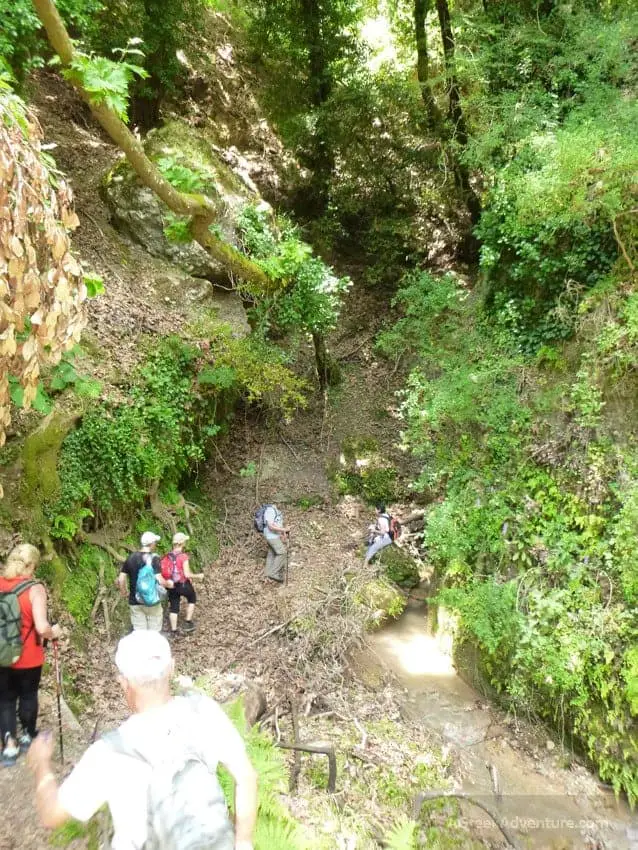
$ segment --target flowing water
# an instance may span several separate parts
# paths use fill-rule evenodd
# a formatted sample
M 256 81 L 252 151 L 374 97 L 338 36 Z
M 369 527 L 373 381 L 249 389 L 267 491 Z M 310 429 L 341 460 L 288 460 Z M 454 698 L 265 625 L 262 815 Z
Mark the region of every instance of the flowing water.
M 404 716 L 432 731 L 450 753 L 458 790 L 469 793 L 495 810 L 516 835 L 521 848 L 568 850 L 638 850 L 638 819 L 623 801 L 617 802 L 612 791 L 580 764 L 542 729 L 520 718 L 507 716 L 461 678 L 452 664 L 452 633 L 439 628 L 435 634 L 428 624 L 427 610 L 423 604 L 411 602 L 402 617 L 370 637 L 364 662 L 367 666 L 380 665 L 394 674 L 405 691 Z M 472 834 L 494 839 L 498 835 L 481 809 L 464 803 L 462 816 L 470 826 Z

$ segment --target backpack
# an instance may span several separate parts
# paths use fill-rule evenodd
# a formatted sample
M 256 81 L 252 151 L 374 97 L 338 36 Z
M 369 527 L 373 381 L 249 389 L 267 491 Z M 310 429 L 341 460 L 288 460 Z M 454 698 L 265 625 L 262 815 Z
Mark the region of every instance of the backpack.
M 396 541 L 400 537 L 402 532 L 402 528 L 401 524 L 398 519 L 389 514 L 382 515 L 388 520 L 389 526 L 389 535 L 392 541 Z
M 256 509 L 254 516 L 254 527 L 257 532 L 263 533 L 266 528 L 265 513 L 267 509 L 274 506 L 268 504 L 263 504 Z
M 158 584 L 152 562 L 152 555 L 149 559 L 149 553 L 140 553 L 144 561 L 143 565 L 139 568 L 136 581 L 135 592 L 135 597 L 138 603 L 149 607 L 158 604 L 166 594 L 165 590 Z
M 173 552 L 168 552 L 161 560 L 161 572 L 164 579 L 171 580 L 174 582 L 182 582 L 186 580 L 184 572 L 179 560 L 181 556 L 183 560 L 183 554 L 177 555 Z
M 12 590 L 0 592 L 0 667 L 9 667 L 19 660 L 23 650 L 23 641 L 21 636 L 22 628 L 22 619 L 19 601 L 19 596 L 26 590 L 39 583 L 33 580 L 26 580 L 16 585 Z
M 152 768 L 147 797 L 147 838 L 142 850 L 233 850 L 234 840 L 233 831 L 224 796 L 218 780 L 198 754 L 186 746 L 176 759 L 175 752 L 155 751 L 151 757 L 128 745 L 117 730 L 101 739 L 116 752 L 144 762 Z M 194 701 L 199 697 L 182 697 Z

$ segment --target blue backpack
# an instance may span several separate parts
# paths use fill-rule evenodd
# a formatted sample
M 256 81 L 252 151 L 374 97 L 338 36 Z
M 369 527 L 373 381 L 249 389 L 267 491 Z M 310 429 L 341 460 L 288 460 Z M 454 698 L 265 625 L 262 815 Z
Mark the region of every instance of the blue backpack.
M 165 595 L 165 590 L 158 583 L 152 562 L 152 556 L 148 553 L 141 553 L 144 561 L 138 572 L 135 590 L 135 597 L 138 603 L 145 606 L 153 606 L 159 603 Z

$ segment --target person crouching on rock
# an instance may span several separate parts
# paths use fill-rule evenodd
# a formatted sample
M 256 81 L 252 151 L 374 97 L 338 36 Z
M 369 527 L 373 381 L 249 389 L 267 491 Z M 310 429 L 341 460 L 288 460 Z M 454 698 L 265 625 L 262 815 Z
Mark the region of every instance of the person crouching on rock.
M 47 616 L 47 594 L 44 586 L 32 577 L 40 562 L 40 554 L 37 548 L 29 544 L 20 544 L 11 551 L 6 561 L 0 581 L 0 695 L 0 727 L 2 739 L 2 763 L 7 766 L 15 764 L 19 753 L 26 751 L 37 734 L 36 725 L 38 714 L 38 693 L 44 658 L 42 639 L 57 640 L 61 635 L 60 626 L 49 624 Z M 17 736 L 17 713 L 22 727 L 22 736 Z M 16 603 L 19 608 L 19 619 L 15 615 Z
M 384 548 L 392 544 L 392 539 L 390 533 L 390 518 L 383 503 L 377 503 L 375 507 L 376 522 L 368 527 L 369 534 L 368 539 L 368 546 L 363 565 L 367 566 L 373 557 Z
M 196 593 L 192 583 L 192 579 L 201 579 L 203 575 L 194 575 L 190 570 L 188 554 L 184 551 L 186 542 L 190 539 L 188 535 L 178 532 L 172 538 L 172 551 L 166 554 L 161 561 L 161 570 L 168 589 L 170 637 L 174 638 L 177 634 L 178 617 L 180 608 L 181 596 L 187 600 L 186 618 L 183 628 L 186 633 L 194 631 L 193 617 L 196 603 Z

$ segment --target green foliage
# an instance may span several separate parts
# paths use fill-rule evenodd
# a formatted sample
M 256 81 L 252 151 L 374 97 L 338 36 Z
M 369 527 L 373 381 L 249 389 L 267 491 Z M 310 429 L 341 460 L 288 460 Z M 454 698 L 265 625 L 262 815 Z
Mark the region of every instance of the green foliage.
M 96 398 L 101 394 L 102 385 L 93 379 L 84 377 L 78 374 L 75 364 L 76 357 L 81 353 L 81 348 L 77 346 L 65 353 L 59 362 L 52 370 L 47 383 L 47 387 L 50 393 L 61 392 L 68 388 L 72 388 L 78 396 L 92 398 Z
M 2 23 L 0 30 L 0 66 L 3 60 L 9 65 L 18 79 L 22 80 L 28 71 L 44 64 L 44 59 L 48 53 L 48 48 L 43 38 L 39 19 L 36 14 L 31 0 L 0 0 L 0 19 Z M 102 0 L 57 0 L 56 5 L 66 25 L 75 33 L 82 33 L 86 31 L 95 15 L 103 8 Z
M 510 665 L 512 654 L 516 646 L 521 627 L 520 618 L 516 609 L 517 588 L 515 581 L 501 584 L 492 580 L 460 588 L 445 588 L 438 594 L 436 601 L 459 612 L 462 627 L 486 654 L 488 671 L 492 675 L 491 684 L 498 688 L 500 683 L 498 676 Z
M 260 731 L 256 725 L 247 732 L 242 701 L 238 700 L 227 707 L 227 713 L 244 739 L 249 759 L 258 776 L 258 816 L 254 839 L 255 850 L 305 850 L 308 844 L 300 827 L 280 801 L 280 795 L 285 791 L 287 783 L 287 770 L 284 756 L 267 734 Z M 229 775 L 220 767 L 219 776 L 231 812 L 234 805 L 233 782 Z
M 144 55 L 132 45 L 140 44 L 140 38 L 129 39 L 127 47 L 116 51 L 122 54 L 118 62 L 93 53 L 89 54 L 76 50 L 69 68 L 63 70 L 64 76 L 77 83 L 87 92 L 92 103 L 97 106 L 105 106 L 114 111 L 122 121 L 127 121 L 130 94 L 129 89 L 131 83 L 137 77 L 143 79 L 149 76 L 147 71 L 138 64 L 127 61 L 128 57 L 135 55 L 142 56 Z
M 104 282 L 101 276 L 94 273 L 85 274 L 83 279 L 87 290 L 87 294 L 90 299 L 104 294 L 105 290 Z
M 635 456 L 627 450 L 623 457 L 607 435 L 611 427 L 617 435 L 618 419 L 608 419 L 615 400 L 608 382 L 621 375 L 628 398 L 635 389 L 628 370 L 636 355 L 633 339 L 633 303 L 626 294 L 615 293 L 611 279 L 594 289 L 582 307 L 584 339 L 561 371 L 556 369 L 557 356 L 542 355 L 532 364 L 516 352 L 521 339 L 506 321 L 489 322 L 479 304 L 452 276 L 439 280 L 426 275 L 413 275 L 396 297 L 403 316 L 378 339 L 379 350 L 390 358 L 404 357 L 413 367 L 402 400 L 405 442 L 425 464 L 416 486 L 440 494 L 428 513 L 423 543 L 445 586 L 437 598 L 459 612 L 461 637 L 479 648 L 479 669 L 493 687 L 516 706 L 530 710 L 581 742 L 605 779 L 635 800 L 638 790 L 635 719 L 636 693 L 635 659 L 627 650 L 635 644 L 638 625 L 634 608 L 638 590 L 635 539 L 638 526 Z
M 418 567 L 414 560 L 405 550 L 395 546 L 389 546 L 382 550 L 378 558 L 388 579 L 403 588 L 408 589 L 416 587 L 420 581 L 420 575 Z
M 469 162 L 491 172 L 493 182 L 477 232 L 482 242 L 481 265 L 487 285 L 490 308 L 508 322 L 524 352 L 533 353 L 545 342 L 568 338 L 574 331 L 579 299 L 607 275 L 619 257 L 614 227 L 633 205 L 632 188 L 638 155 L 634 129 L 638 116 L 635 100 L 627 101 L 622 88 L 635 78 L 630 32 L 635 29 L 636 15 L 597 17 L 581 6 L 565 14 L 565 6 L 541 31 L 533 19 L 519 22 L 514 39 L 506 26 L 491 24 L 490 40 L 482 43 L 478 61 L 493 84 L 490 92 L 475 93 L 477 133 L 466 154 Z M 481 128 L 483 115 L 490 115 L 490 128 Z
M 217 326 L 205 355 L 198 346 L 171 336 L 150 349 L 144 362 L 138 367 L 129 390 L 129 403 L 117 403 L 107 400 L 87 411 L 78 428 L 66 438 L 60 455 L 61 491 L 57 503 L 48 505 L 51 518 L 65 516 L 77 524 L 77 509 L 81 506 L 101 514 L 128 505 L 143 503 L 152 483 L 176 484 L 185 473 L 204 459 L 210 442 L 225 425 L 235 399 L 242 393 L 249 400 L 271 404 L 287 415 L 303 401 L 300 382 L 287 370 L 279 353 L 252 339 L 235 339 L 227 326 Z M 58 519 L 58 526 L 68 532 L 69 526 Z
M 343 298 L 351 284 L 349 277 L 338 278 L 320 258 L 313 256 L 311 247 L 300 239 L 298 229 L 283 217 L 270 222 L 265 212 L 255 207 L 247 206 L 237 220 L 245 252 L 260 264 L 270 278 L 283 284 L 282 288 L 271 298 L 261 299 L 255 311 L 260 327 L 265 330 L 272 325 L 283 331 L 325 334 L 336 326 Z
M 91 613 L 99 587 L 99 577 L 102 572 L 104 586 L 111 586 L 116 579 L 116 570 L 107 554 L 99 548 L 88 545 L 83 545 L 78 548 L 77 561 L 71 562 L 67 576 L 62 588 L 61 596 L 65 607 L 78 625 L 89 626 Z
M 393 824 L 393 826 L 384 837 L 384 845 L 391 850 L 417 850 L 417 835 L 418 823 L 404 815 Z

